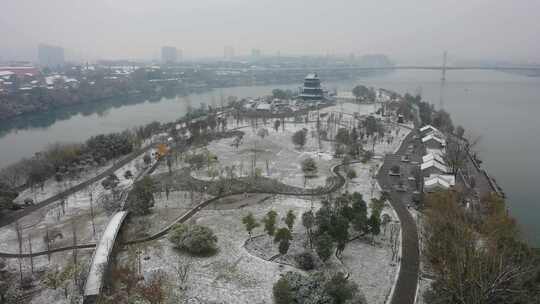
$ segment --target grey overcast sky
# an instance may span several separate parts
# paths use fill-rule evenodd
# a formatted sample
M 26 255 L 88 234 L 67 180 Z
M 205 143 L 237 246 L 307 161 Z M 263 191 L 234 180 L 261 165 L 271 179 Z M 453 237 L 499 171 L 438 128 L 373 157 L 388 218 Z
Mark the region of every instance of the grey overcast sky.
M 233 46 L 236 54 L 247 54 L 253 48 L 260 48 L 264 54 L 314 54 L 385 53 L 396 61 L 404 63 L 437 62 L 441 60 L 443 50 L 448 50 L 451 59 L 481 59 L 529 62 L 540 62 L 540 0 L 532 0 L 301 0 L 65 0 L 2 0 L 0 19 L 0 55 L 5 59 L 35 59 L 36 44 L 41 42 L 64 46 L 72 59 L 120 58 L 143 59 L 158 58 L 161 45 L 172 45 L 182 49 L 187 58 L 222 56 L 225 44 Z

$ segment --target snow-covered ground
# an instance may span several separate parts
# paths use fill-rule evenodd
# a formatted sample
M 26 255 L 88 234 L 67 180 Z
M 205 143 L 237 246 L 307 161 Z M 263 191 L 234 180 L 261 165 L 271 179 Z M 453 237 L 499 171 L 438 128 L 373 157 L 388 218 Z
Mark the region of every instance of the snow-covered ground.
M 28 239 L 31 239 L 33 252 L 47 250 L 44 238 L 48 231 L 57 236 L 51 246 L 58 247 L 73 245 L 72 231 L 74 225 L 77 231 L 77 244 L 96 243 L 108 221 L 108 216 L 100 202 L 100 196 L 110 192 L 102 187 L 100 180 L 83 190 L 66 197 L 64 205 L 60 200 L 21 218 L 18 222 L 22 229 L 22 237 L 25 241 L 23 245 L 23 253 L 29 252 Z M 0 252 L 18 253 L 18 240 L 15 225 L 0 227 Z M 118 188 L 129 187 L 134 180 L 124 178 L 124 172 L 130 169 L 135 177 L 143 168 L 141 155 L 114 172 L 120 181 Z M 44 187 L 45 192 L 51 193 L 51 189 L 56 186 L 52 183 Z M 92 225 L 91 206 L 94 214 L 94 225 Z M 96 234 L 92 233 L 95 226 Z M 92 205 L 90 199 L 90 193 L 92 197 Z
M 100 180 L 83 190 L 73 194 L 65 198 L 65 203 L 55 202 L 32 213 L 22 218 L 18 222 L 22 230 L 22 253 L 29 253 L 32 246 L 32 252 L 45 251 L 47 247 L 45 237 L 48 231 L 49 237 L 54 240 L 50 243 L 50 249 L 73 245 L 73 230 L 76 231 L 77 244 L 97 243 L 110 218 L 100 202 L 100 197 L 110 191 L 103 189 Z M 65 251 L 52 254 L 49 261 L 47 255 L 36 257 L 32 259 L 28 258 L 21 259 L 24 273 L 30 273 L 30 265 L 33 260 L 35 272 L 39 273 L 49 269 L 65 267 L 71 260 L 72 251 Z M 18 253 L 18 240 L 15 225 L 0 227 L 0 252 Z M 132 183 L 131 179 L 124 178 L 124 172 L 130 169 L 135 177 L 144 167 L 141 155 L 115 172 L 120 181 L 118 188 L 127 187 Z M 62 290 L 51 290 L 45 289 L 35 297 L 32 303 L 70 303 L 64 298 Z M 54 195 L 58 189 L 62 189 L 64 183 L 59 183 L 48 181 L 43 190 L 37 189 L 43 199 Z M 83 249 L 77 251 L 83 262 L 89 265 L 93 249 Z M 18 272 L 18 259 L 6 259 L 11 271 Z M 74 185 L 85 180 L 81 179 L 65 183 Z M 92 226 L 91 205 L 95 219 Z M 92 197 L 92 205 L 90 201 L 90 193 Z M 37 281 L 39 275 L 35 275 Z
M 288 209 L 293 209 L 298 214 L 310 208 L 311 203 L 302 199 L 292 198 L 278 198 L 259 202 L 264 196 L 252 195 L 247 198 L 247 206 L 239 209 L 227 209 L 201 210 L 192 221 L 209 227 L 217 234 L 219 251 L 214 256 L 201 258 L 192 256 L 193 265 L 187 284 L 187 299 L 198 299 L 198 303 L 272 303 L 272 287 L 280 274 L 293 269 L 293 268 L 266 261 L 251 255 L 242 247 L 248 236 L 241 221 L 242 217 L 251 211 L 259 220 L 267 212 L 272 209 L 279 213 L 280 220 Z M 180 260 L 185 261 L 187 257 L 183 254 L 176 251 L 168 240 L 164 239 L 147 245 L 144 257 L 149 257 L 148 261 L 143 258 L 142 263 L 143 272 L 148 273 L 161 268 L 174 278 L 174 266 Z M 262 231 L 259 227 L 257 233 Z
M 338 102 L 336 105 L 323 108 L 318 112 L 322 113 L 341 112 L 353 115 L 356 113 L 361 116 L 368 115 L 374 115 L 376 111 L 380 108 L 380 105 L 375 103 L 371 104 L 362 104 L 346 102 Z
M 242 223 L 242 218 L 251 211 L 259 221 L 270 209 L 278 212 L 278 226 L 285 226 L 282 220 L 288 210 L 293 210 L 297 216 L 294 231 L 301 233 L 305 232 L 300 219 L 301 214 L 312 207 L 316 209 L 320 207 L 320 199 L 313 200 L 294 197 L 278 196 L 263 200 L 267 196 L 261 195 L 252 195 L 245 198 L 237 195 L 238 201 L 234 203 L 227 203 L 226 208 L 219 208 L 219 203 L 198 213 L 191 221 L 211 228 L 217 234 L 219 251 L 216 255 L 209 257 L 190 257 L 193 263 L 187 286 L 187 298 L 198 299 L 200 303 L 272 303 L 272 286 L 282 273 L 291 270 L 299 271 L 298 269 L 265 260 L 249 253 L 244 247 L 248 235 Z M 383 303 L 393 283 L 396 267 L 391 261 L 392 255 L 388 241 L 390 232 L 389 228 L 383 230 L 380 236 L 376 237 L 373 246 L 369 240 L 355 240 L 349 244 L 344 252 L 343 263 L 370 303 Z M 143 271 L 148 274 L 155 270 L 162 269 L 174 278 L 174 266 L 180 261 L 185 261 L 187 257 L 182 253 L 176 251 L 168 240 L 163 239 L 147 245 L 142 263 Z M 343 267 L 337 261 L 331 261 L 329 268 Z M 263 227 L 254 229 L 253 235 L 263 234 Z
M 272 286 L 281 274 L 294 268 L 265 260 L 249 253 L 244 247 L 248 236 L 240 219 L 250 211 L 259 220 L 271 209 L 277 211 L 280 226 L 285 226 L 281 220 L 290 208 L 298 215 L 294 231 L 303 231 L 300 215 L 311 208 L 318 209 L 320 200 L 278 196 L 269 199 L 263 195 L 240 195 L 220 200 L 196 214 L 191 221 L 211 227 L 218 237 L 219 252 L 211 257 L 188 257 L 174 249 L 167 238 L 145 244 L 142 268 L 146 274 L 158 269 L 165 271 L 174 279 L 174 265 L 187 259 L 194 261 L 187 285 L 187 297 L 194 303 L 272 303 Z M 233 138 L 212 141 L 206 148 L 218 157 L 218 163 L 214 164 L 214 169 L 224 174 L 226 167 L 233 168 L 234 176 L 248 176 L 256 149 L 256 166 L 263 175 L 293 186 L 312 188 L 324 185 L 332 167 L 342 160 L 333 158 L 335 145 L 331 142 L 317 140 L 315 123 L 298 123 L 286 122 L 284 131 L 281 127 L 276 132 L 273 128 L 273 120 L 269 120 L 265 127 L 261 122 L 257 128 L 241 128 L 245 135 L 239 148 L 232 147 Z M 68 197 L 64 206 L 54 203 L 20 220 L 24 238 L 32 240 L 32 251 L 45 250 L 44 235 L 47 230 L 59 230 L 62 235 L 55 246 L 70 245 L 72 225 L 76 224 L 78 243 L 97 242 L 108 220 L 107 212 L 95 202 L 105 191 L 99 182 L 89 190 L 80 192 Z M 394 238 L 399 228 L 397 217 L 391 206 L 387 203 L 382 213 L 388 215 L 390 221 L 373 240 L 360 239 L 350 242 L 343 253 L 343 262 L 369 303 L 384 303 L 393 285 L 399 265 L 395 261 L 395 245 L 390 244 L 390 238 Z M 377 157 L 364 164 L 350 164 L 358 176 L 348 182 L 343 190 L 360 192 L 369 206 L 370 198 L 380 196 L 379 186 L 372 180 L 382 162 L 381 156 L 396 151 L 409 129 L 387 124 L 388 135 L 383 140 L 375 142 L 374 150 Z M 156 204 L 152 215 L 134 219 L 147 222 L 143 226 L 146 234 L 155 233 L 203 200 L 210 198 L 204 194 L 195 194 L 193 201 L 187 191 L 172 191 L 167 198 L 163 190 L 161 194 L 156 195 Z M 377 105 L 362 105 L 345 103 L 321 110 L 328 112 L 345 111 L 351 114 L 357 112 L 361 115 L 371 114 L 377 109 Z M 2 227 L 0 231 L 0 251 L 16 252 L 17 239 L 14 227 Z M 133 181 L 124 178 L 125 171 L 130 170 L 135 177 L 144 167 L 141 156 L 115 172 L 120 181 L 119 187 L 128 188 Z M 301 168 L 301 161 L 311 156 L 317 163 L 318 173 L 316 177 L 305 180 Z M 308 129 L 306 145 L 299 151 L 291 141 L 292 134 L 304 128 Z M 96 234 L 94 238 L 90 215 L 89 191 L 93 194 Z M 50 265 L 65 265 L 69 252 L 54 255 Z M 53 182 L 45 185 L 42 196 L 47 197 L 58 191 Z M 196 178 L 211 179 L 206 167 L 192 173 Z M 356 125 L 352 115 L 343 115 L 342 123 L 349 126 Z M 58 293 L 47 290 L 40 297 L 58 298 Z M 154 174 L 164 173 L 169 169 L 163 161 Z M 182 160 L 173 162 L 173 170 L 187 166 Z M 268 129 L 268 135 L 263 138 L 257 135 L 261 128 Z M 254 235 L 263 233 L 262 227 L 255 228 Z M 330 267 L 342 265 L 336 260 L 329 263 Z M 127 233 L 137 230 L 128 226 Z M 28 245 L 24 244 L 23 251 L 28 252 Z M 45 257 L 43 265 L 49 265 Z M 17 260 L 10 260 L 10 265 Z M 335 130 L 329 132 L 331 137 Z
M 218 236 L 219 251 L 215 256 L 204 258 L 193 258 L 194 266 L 188 284 L 188 298 L 197 299 L 201 302 L 236 303 L 272 303 L 271 287 L 281 273 L 291 269 L 289 266 L 267 261 L 246 251 L 244 244 L 248 237 L 241 222 L 242 217 L 251 212 L 259 219 L 271 209 L 278 211 L 280 220 L 288 209 L 293 209 L 298 216 L 311 207 L 312 201 L 299 198 L 279 196 L 260 203 L 239 198 L 237 202 L 222 208 L 217 204 L 198 213 L 192 220 L 212 228 Z M 317 137 L 310 134 L 317 129 L 315 123 L 286 123 L 284 131 L 280 128 L 275 132 L 270 121 L 267 126 L 259 124 L 258 128 L 243 128 L 244 138 L 238 149 L 232 146 L 233 138 L 212 141 L 205 149 L 218 156 L 218 162 L 212 169 L 225 174 L 225 167 L 233 167 L 235 176 L 245 176 L 249 174 L 254 156 L 253 149 L 257 151 L 257 166 L 263 175 L 294 186 L 304 187 L 304 180 L 300 162 L 307 157 L 315 158 L 318 166 L 318 177 L 307 180 L 306 187 L 322 186 L 330 173 L 330 168 L 341 161 L 333 158 L 333 143 L 322 141 L 320 151 Z M 388 215 L 390 222 L 383 226 L 380 235 L 371 240 L 363 239 L 353 240 L 346 248 L 343 254 L 343 262 L 369 303 L 384 303 L 393 287 L 399 267 L 398 257 L 400 249 L 400 240 L 391 244 L 390 239 L 399 238 L 400 225 L 397 216 L 388 202 L 381 213 Z M 348 181 L 345 189 L 350 192 L 359 191 L 368 204 L 371 198 L 380 196 L 380 189 L 373 179 L 383 160 L 379 157 L 368 162 L 350 165 L 356 172 L 358 177 Z M 147 260 L 143 259 L 143 268 L 146 273 L 159 269 L 165 270 L 173 277 L 173 270 L 165 265 L 174 265 L 178 259 L 185 260 L 186 256 L 174 250 L 168 240 L 159 240 L 146 249 Z M 388 134 L 383 140 L 375 142 L 374 151 L 379 156 L 396 151 L 410 129 L 393 124 L 387 126 Z M 300 152 L 291 142 L 292 133 L 303 128 L 308 129 L 307 143 Z M 373 113 L 377 107 L 373 105 L 361 105 L 344 103 L 342 108 L 365 115 Z M 176 208 L 182 208 L 185 197 L 172 200 L 161 200 L 160 204 L 169 204 L 163 210 L 169 210 L 176 202 Z M 192 173 L 194 177 L 207 180 L 211 179 L 207 167 Z M 353 116 L 344 116 L 341 120 L 353 126 Z M 257 135 L 261 128 L 268 129 L 268 135 L 262 138 Z M 326 109 L 327 112 L 340 111 L 342 104 Z M 298 218 L 294 231 L 304 231 Z M 264 233 L 260 227 L 255 229 L 254 235 Z M 314 207 L 318 209 L 320 200 L 315 200 Z M 202 152 L 199 148 L 190 152 Z M 336 268 L 338 263 L 331 262 Z
M 211 153 L 218 156 L 218 164 L 214 164 L 214 170 L 226 172 L 225 167 L 234 167 L 234 175 L 239 176 L 246 176 L 250 174 L 252 160 L 256 157 L 256 168 L 260 169 L 262 175 L 268 177 L 276 179 L 286 184 L 298 187 L 302 187 L 311 188 L 325 185 L 326 179 L 329 175 L 329 169 L 340 160 L 333 159 L 333 146 L 330 142 L 321 141 L 320 151 L 317 137 L 312 134 L 316 129 L 316 123 L 292 123 L 286 122 L 284 132 L 280 126 L 278 131 L 274 130 L 270 123 L 265 127 L 261 124 L 258 128 L 245 128 L 241 130 L 245 133 L 241 145 L 236 149 L 232 145 L 234 138 L 228 138 L 210 142 L 207 148 Z M 317 175 L 305 180 L 301 167 L 301 162 L 309 156 L 316 161 L 318 169 Z M 306 145 L 301 149 L 297 149 L 292 142 L 292 134 L 304 128 L 308 129 Z M 194 177 L 201 179 L 211 179 L 205 166 L 203 169 L 193 172 Z M 268 135 L 262 138 L 256 134 L 263 128 L 268 129 Z
M 155 194 L 155 204 L 153 208 L 153 212 L 149 215 L 145 216 L 134 216 L 132 215 L 129 223 L 125 228 L 126 232 L 125 233 L 133 238 L 139 238 L 157 233 L 181 216 L 205 200 L 206 200 L 212 197 L 202 193 L 194 193 L 192 201 L 191 193 L 184 191 L 171 191 L 167 199 L 166 192 L 160 192 Z
M 399 265 L 397 257 L 393 253 L 392 247 L 396 246 L 393 252 L 397 254 L 401 245 L 399 239 L 396 243 L 390 241 L 399 235 L 400 225 L 397 215 L 389 203 L 387 202 L 381 212 L 382 216 L 388 215 L 391 221 L 387 224 L 382 226 L 380 235 L 375 238 L 375 245 L 368 244 L 364 241 L 354 241 L 349 243 L 344 252 L 343 262 L 350 270 L 351 276 L 360 286 L 369 304 L 370 303 L 384 303 L 394 284 Z M 361 163 L 351 164 L 350 168 L 356 171 L 357 177 L 349 181 L 346 186 L 347 191 L 361 193 L 368 206 L 368 214 L 372 214 L 369 206 L 371 199 L 380 197 L 380 188 L 375 179 L 375 175 L 382 164 L 381 160 L 373 159 L 366 163 Z
M 73 178 L 67 178 L 63 181 L 57 182 L 54 178 L 50 178 L 45 181 L 43 187 L 37 186 L 33 188 L 29 187 L 20 192 L 18 196 L 14 201 L 15 203 L 24 204 L 24 199 L 32 199 L 36 203 L 55 195 L 91 178 L 105 171 L 114 165 L 117 160 L 112 160 L 101 166 L 87 169 L 86 171 Z

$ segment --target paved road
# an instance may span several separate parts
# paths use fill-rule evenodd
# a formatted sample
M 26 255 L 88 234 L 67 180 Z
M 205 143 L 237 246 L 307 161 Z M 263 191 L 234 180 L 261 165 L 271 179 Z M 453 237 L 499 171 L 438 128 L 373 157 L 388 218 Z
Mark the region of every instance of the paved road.
M 406 180 L 407 175 L 409 174 L 411 165 L 402 163 L 401 160 L 401 155 L 405 155 L 408 145 L 412 143 L 415 131 L 412 131 L 404 140 L 400 148 L 396 154 L 392 155 L 387 155 L 377 177 L 379 183 L 383 190 L 387 190 L 390 195 L 390 202 L 397 214 L 401 223 L 402 231 L 402 251 L 401 266 L 391 301 L 391 304 L 413 304 L 415 299 L 419 269 L 419 250 L 418 233 L 415 221 L 407 209 L 407 204 L 411 203 L 411 196 L 410 192 L 398 192 L 394 188 L 400 177 L 389 176 L 389 171 L 392 166 L 397 165 L 401 166 L 404 174 L 401 178 Z M 414 161 L 417 157 L 412 158 Z

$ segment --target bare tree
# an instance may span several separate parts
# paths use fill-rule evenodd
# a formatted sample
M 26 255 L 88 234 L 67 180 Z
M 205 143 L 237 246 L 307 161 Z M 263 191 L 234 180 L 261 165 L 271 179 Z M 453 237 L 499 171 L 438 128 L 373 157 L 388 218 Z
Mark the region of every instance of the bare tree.
M 399 224 L 391 224 L 390 227 L 390 240 L 392 256 L 392 261 L 397 261 L 398 256 L 399 242 L 400 227 Z
M 89 197 L 90 206 L 90 210 L 92 227 L 93 235 L 95 239 L 96 236 L 95 219 L 93 203 L 93 193 L 98 186 L 100 184 L 96 183 L 93 183 L 89 185 L 87 189 Z
M 77 243 L 77 232 L 76 225 L 74 220 L 72 220 L 71 224 L 72 232 L 73 250 L 73 264 L 76 265 L 77 265 L 77 247 L 76 249 Z
M 51 256 L 50 251 L 50 241 L 49 228 L 47 224 L 46 229 L 46 234 L 44 238 L 44 241 L 46 245 L 47 254 L 49 263 L 50 261 Z
M 450 135 L 447 139 L 446 152 L 444 158 L 450 167 L 451 171 L 455 175 L 462 169 L 466 166 L 467 159 L 473 148 L 477 145 L 480 140 L 480 137 L 473 139 L 463 139 Z
M 31 234 L 28 235 L 29 252 L 30 258 L 31 272 L 34 273 L 34 266 L 32 252 L 32 247 Z
M 19 251 L 19 255 L 22 255 L 22 245 L 23 239 L 22 232 L 22 228 L 19 222 L 17 220 L 15 223 L 15 230 L 17 235 L 18 247 Z M 22 284 L 23 279 L 22 266 L 22 258 L 19 256 L 18 260 L 19 264 L 20 280 Z
M 424 232 L 424 252 L 437 276 L 433 288 L 434 299 L 426 300 L 430 302 L 447 303 L 535 303 L 531 299 L 538 296 L 538 291 L 531 290 L 530 284 L 534 284 L 535 277 L 538 272 L 538 265 L 533 265 L 536 261 L 533 253 L 527 245 L 518 239 L 518 230 L 514 221 L 508 215 L 502 199 L 490 201 L 491 210 L 480 222 L 474 220 L 459 206 L 456 194 L 449 192 L 438 192 L 429 195 L 426 204 Z
M 190 256 L 180 257 L 179 255 L 175 268 L 174 268 L 177 279 L 177 283 L 179 288 L 183 290 L 187 288 L 186 284 L 193 265 L 193 260 Z

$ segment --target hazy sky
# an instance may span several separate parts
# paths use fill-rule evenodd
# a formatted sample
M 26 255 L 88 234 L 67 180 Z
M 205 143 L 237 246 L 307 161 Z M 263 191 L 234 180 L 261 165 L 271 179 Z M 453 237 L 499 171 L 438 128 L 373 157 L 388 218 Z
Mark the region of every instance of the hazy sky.
M 449 52 L 449 59 L 489 59 L 540 62 L 540 0 L 415 0 L 189 0 L 2 0 L 0 19 L 0 55 L 5 59 L 35 59 L 37 43 L 42 42 L 64 46 L 69 57 L 89 59 L 104 58 L 158 58 L 161 45 L 172 45 L 184 50 L 185 57 L 191 58 L 223 55 L 223 46 L 228 45 L 234 46 L 236 54 L 247 54 L 253 48 L 260 48 L 264 54 L 314 54 L 385 53 L 398 62 L 439 62 L 445 49 Z

